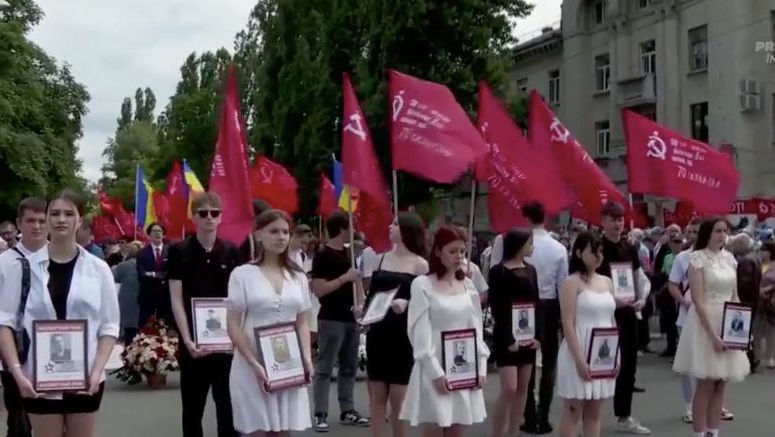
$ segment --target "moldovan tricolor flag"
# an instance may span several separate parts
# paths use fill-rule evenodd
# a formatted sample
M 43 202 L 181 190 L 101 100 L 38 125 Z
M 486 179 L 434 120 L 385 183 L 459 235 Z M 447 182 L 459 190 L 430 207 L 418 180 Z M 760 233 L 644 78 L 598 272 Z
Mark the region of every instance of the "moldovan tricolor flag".
M 378 253 L 390 250 L 389 229 L 393 217 L 386 184 L 372 142 L 367 122 L 359 104 L 348 74 L 344 73 L 343 78 L 343 105 L 342 154 L 343 180 L 345 186 L 352 190 L 357 189 L 359 193 L 358 206 L 356 214 L 356 227 L 365 233 L 372 248 Z
M 622 113 L 627 144 L 629 184 L 630 192 L 664 196 L 692 202 L 696 210 L 703 213 L 727 213 L 729 206 L 736 199 L 740 178 L 736 168 L 729 155 L 713 149 L 706 144 L 686 137 L 632 111 L 624 109 Z
M 616 201 L 626 208 L 628 203 L 625 197 L 589 155 L 583 146 L 578 142 L 547 105 L 539 94 L 533 89 L 530 98 L 529 123 L 529 136 L 532 146 L 551 149 L 552 153 L 560 171 L 560 175 L 547 175 L 547 177 L 558 177 L 562 178 L 575 197 L 577 201 L 582 203 L 586 212 L 584 219 L 593 224 L 600 224 L 602 207 L 607 201 Z
M 452 183 L 475 162 L 477 158 L 489 151 L 486 143 L 479 134 L 466 113 L 446 86 L 390 70 L 391 127 L 392 165 L 393 169 L 406 171 L 424 179 L 440 183 Z
M 247 146 L 246 138 L 240 113 L 240 100 L 237 87 L 235 70 L 233 64 L 229 69 L 226 90 L 224 97 L 218 136 L 215 153 L 212 163 L 210 181 L 210 191 L 217 193 L 221 199 L 223 209 L 222 218 L 218 233 L 220 237 L 230 241 L 238 245 L 242 243 L 251 230 L 252 224 L 253 212 L 248 171 Z

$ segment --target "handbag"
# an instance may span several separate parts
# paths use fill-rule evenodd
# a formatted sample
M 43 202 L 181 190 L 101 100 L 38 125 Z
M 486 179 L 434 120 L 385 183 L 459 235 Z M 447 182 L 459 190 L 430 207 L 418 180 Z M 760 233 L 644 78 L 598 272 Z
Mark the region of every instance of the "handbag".
M 14 332 L 14 337 L 19 362 L 22 366 L 26 363 L 31 341 L 30 337 L 23 325 L 23 319 L 31 286 L 31 278 L 30 265 L 29 261 L 19 249 L 13 248 L 21 257 L 16 259 L 21 263 L 22 269 L 21 290 L 20 301 L 17 313 L 17 326 Z

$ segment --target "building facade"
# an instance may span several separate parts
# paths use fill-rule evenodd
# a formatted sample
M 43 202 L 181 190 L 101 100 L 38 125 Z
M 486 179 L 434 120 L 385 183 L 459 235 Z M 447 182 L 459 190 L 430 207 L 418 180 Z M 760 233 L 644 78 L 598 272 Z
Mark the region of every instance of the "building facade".
M 724 147 L 732 152 L 741 176 L 738 198 L 775 197 L 775 43 L 775 0 L 563 0 L 561 25 L 543 29 L 542 35 L 519 43 L 514 52 L 515 66 L 509 77 L 515 93 L 527 93 L 534 87 L 553 105 L 556 113 L 623 192 L 627 193 L 626 149 L 620 110 L 627 108 L 648 116 L 663 125 L 716 147 Z M 651 201 L 650 214 L 660 215 L 655 209 Z

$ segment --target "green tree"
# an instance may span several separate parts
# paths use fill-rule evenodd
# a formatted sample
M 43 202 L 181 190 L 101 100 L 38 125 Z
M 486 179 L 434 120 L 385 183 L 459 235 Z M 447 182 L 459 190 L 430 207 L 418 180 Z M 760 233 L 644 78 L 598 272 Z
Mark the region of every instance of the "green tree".
M 10 0 L 6 6 L 0 6 L 0 188 L 0 216 L 11 216 L 17 204 L 23 197 L 31 195 L 44 195 L 64 186 L 84 190 L 87 182 L 78 176 L 82 165 L 77 158 L 77 141 L 82 135 L 82 122 L 89 96 L 84 86 L 76 81 L 67 64 L 60 65 L 42 49 L 30 41 L 26 35 L 42 19 L 43 13 L 32 0 Z
M 235 59 L 244 75 L 250 142 L 257 152 L 266 154 L 293 168 L 301 187 L 302 214 L 311 214 L 316 206 L 318 171 L 330 169 L 330 153 L 340 151 L 341 74 L 352 70 L 384 169 L 389 170 L 389 146 L 387 90 L 387 70 L 392 68 L 449 86 L 466 109 L 473 114 L 478 80 L 485 79 L 496 89 L 502 85 L 510 62 L 510 47 L 514 44 L 511 21 L 530 12 L 531 6 L 523 0 L 410 0 L 345 2 L 337 0 L 259 0 L 251 14 L 247 28 L 237 36 Z M 432 196 L 431 184 L 403 174 L 400 185 L 402 203 L 418 203 Z

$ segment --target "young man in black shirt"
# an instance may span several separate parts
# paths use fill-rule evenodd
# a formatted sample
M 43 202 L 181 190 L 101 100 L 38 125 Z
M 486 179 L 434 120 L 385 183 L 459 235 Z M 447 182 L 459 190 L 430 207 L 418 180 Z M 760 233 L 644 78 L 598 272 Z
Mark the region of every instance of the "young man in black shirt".
M 616 429 L 620 432 L 642 435 L 651 435 L 650 430 L 640 424 L 638 420 L 631 416 L 632 403 L 637 365 L 638 333 L 638 312 L 644 307 L 648 294 L 647 281 L 641 267 L 637 250 L 622 237 L 625 211 L 622 205 L 610 201 L 603 207 L 602 214 L 603 237 L 602 241 L 603 261 L 597 273 L 612 278 L 611 264 L 629 264 L 635 284 L 636 297 L 634 302 L 624 302 L 617 298 L 617 308 L 615 316 L 620 336 L 620 351 L 621 357 L 619 374 L 617 378 L 614 399 L 614 412 L 617 419 Z
M 228 282 L 231 271 L 238 265 L 238 251 L 232 243 L 216 238 L 217 230 L 222 218 L 221 201 L 215 193 L 200 193 L 194 199 L 191 206 L 197 234 L 169 248 L 168 267 L 172 309 L 180 334 L 180 380 L 182 404 L 182 437 L 203 437 L 202 422 L 208 392 L 211 386 L 216 409 L 218 437 L 237 437 L 233 424 L 229 384 L 229 377 L 232 355 L 225 353 L 210 353 L 197 348 L 193 340 L 193 327 L 191 297 L 226 298 L 228 294 Z
M 314 294 L 319 298 L 321 307 L 318 316 L 318 340 L 319 352 L 313 385 L 315 418 L 314 427 L 317 432 L 326 432 L 330 429 L 327 422 L 329 391 L 329 383 L 334 364 L 338 360 L 337 384 L 340 407 L 340 423 L 348 425 L 369 426 L 370 422 L 354 409 L 354 386 L 360 335 L 355 322 L 356 303 L 353 297 L 353 287 L 360 277 L 359 273 L 351 264 L 350 253 L 343 247 L 349 236 L 349 219 L 343 212 L 335 212 L 325 221 L 329 240 L 316 255 L 313 260 L 311 287 Z

